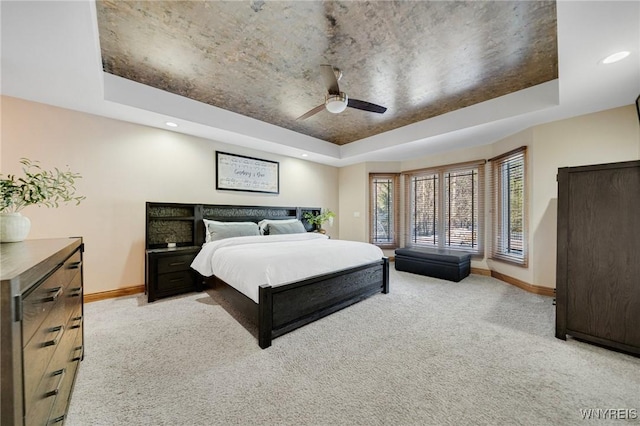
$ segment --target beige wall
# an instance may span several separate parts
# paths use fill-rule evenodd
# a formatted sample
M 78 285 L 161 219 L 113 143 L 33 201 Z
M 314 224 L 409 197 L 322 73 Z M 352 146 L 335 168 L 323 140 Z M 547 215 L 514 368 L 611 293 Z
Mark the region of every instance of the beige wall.
M 55 209 L 28 207 L 22 212 L 32 220 L 31 239 L 74 236 L 83 236 L 85 241 L 85 277 L 87 294 L 144 284 L 145 201 L 257 205 L 321 207 L 338 211 L 338 169 L 298 159 L 280 156 L 184 135 L 166 130 L 147 127 L 2 96 L 1 125 L 1 173 L 21 174 L 19 159 L 23 157 L 40 161 L 44 168 L 68 167 L 84 177 L 78 181 L 78 192 L 88 198 L 79 206 L 65 206 Z M 216 150 L 280 161 L 280 195 L 216 191 L 214 160 Z M 337 238 L 338 221 L 327 232 Z
M 355 184 L 343 187 L 342 169 L 340 183 L 340 200 L 348 200 L 350 210 L 368 212 L 367 200 L 362 199 L 359 191 L 367 190 L 367 174 L 370 170 L 381 171 L 403 171 L 489 158 L 524 145 L 528 146 L 529 210 L 529 266 L 525 268 L 486 259 L 472 261 L 472 267 L 488 268 L 535 285 L 555 288 L 555 271 L 557 188 L 555 178 L 559 167 L 634 160 L 640 159 L 640 128 L 634 105 L 623 107 L 533 127 L 488 145 L 433 155 L 399 163 L 384 163 L 388 170 L 381 170 L 379 163 L 351 166 L 349 176 L 350 182 L 362 182 L 360 188 Z M 350 239 L 366 241 L 368 234 L 368 222 L 365 227 L 353 228 Z M 486 202 L 486 230 L 490 229 L 489 203 Z M 490 247 L 487 232 L 485 248 Z
M 339 210 L 338 214 L 339 224 L 339 234 L 342 239 L 361 241 L 368 241 L 367 233 L 368 225 L 368 214 L 367 201 L 368 191 L 363 191 L 363 188 L 368 188 L 368 177 L 364 163 L 339 168 Z
M 632 105 L 533 127 L 533 147 L 531 160 L 532 182 L 533 180 L 530 216 L 530 234 L 533 244 L 533 250 L 530 258 L 533 280 L 527 282 L 555 288 L 555 272 L 557 205 L 557 191 L 556 176 L 558 168 L 591 164 L 636 160 L 640 159 L 640 128 L 635 106 Z
M 338 213 L 334 226 L 326 228 L 331 236 L 368 242 L 368 172 L 395 172 L 492 157 L 522 145 L 529 146 L 529 202 L 530 264 L 527 269 L 485 259 L 473 262 L 474 267 L 489 268 L 535 285 L 555 287 L 556 191 L 555 175 L 558 167 L 640 159 L 640 129 L 634 105 L 537 126 L 488 145 L 428 156 L 406 162 L 363 163 L 338 169 L 298 159 L 280 156 L 171 132 L 11 98 L 3 97 L 1 105 L 1 132 L 0 169 L 3 174 L 20 172 L 18 161 L 22 157 L 38 160 L 47 168 L 66 165 L 83 176 L 78 185 L 79 192 L 88 198 L 79 206 L 64 206 L 57 209 L 30 207 L 23 211 L 33 222 L 30 239 L 81 235 L 85 238 L 86 292 L 92 293 L 139 285 L 144 282 L 144 203 L 148 201 L 287 206 L 318 206 L 331 209 Z M 280 161 L 280 194 L 273 195 L 215 191 L 214 154 L 216 150 Z

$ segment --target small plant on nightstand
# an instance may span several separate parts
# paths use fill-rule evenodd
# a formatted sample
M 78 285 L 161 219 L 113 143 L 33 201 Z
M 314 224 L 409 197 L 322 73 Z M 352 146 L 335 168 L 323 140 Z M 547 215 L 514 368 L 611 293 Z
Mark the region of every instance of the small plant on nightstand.
M 327 209 L 317 214 L 311 212 L 307 212 L 303 214 L 303 218 L 309 223 L 315 226 L 317 232 L 325 234 L 326 232 L 322 227 L 323 224 L 328 221 L 332 224 L 335 213 L 328 209 Z

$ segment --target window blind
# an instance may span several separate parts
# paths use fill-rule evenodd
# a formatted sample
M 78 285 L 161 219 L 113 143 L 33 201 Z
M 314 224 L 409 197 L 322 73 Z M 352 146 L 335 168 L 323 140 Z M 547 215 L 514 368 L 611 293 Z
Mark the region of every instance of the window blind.
M 526 267 L 528 260 L 528 244 L 527 227 L 526 146 L 525 146 L 491 159 L 491 219 L 492 225 L 491 246 L 491 258 L 505 261 Z
M 405 172 L 405 245 L 410 246 L 420 246 L 437 247 L 469 251 L 475 254 L 483 255 L 484 198 L 485 174 L 484 176 L 485 160 Z
M 399 174 L 386 174 L 372 173 L 369 175 L 370 187 L 370 203 L 369 226 L 370 242 L 383 248 L 394 248 L 398 247 L 399 225 L 399 207 L 400 183 Z

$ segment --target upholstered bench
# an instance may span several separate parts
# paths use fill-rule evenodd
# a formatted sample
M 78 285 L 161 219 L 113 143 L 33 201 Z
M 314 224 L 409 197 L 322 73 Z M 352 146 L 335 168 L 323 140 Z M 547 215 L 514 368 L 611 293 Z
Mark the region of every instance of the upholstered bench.
M 395 250 L 395 270 L 408 272 L 458 282 L 469 275 L 470 271 L 470 266 L 471 254 L 454 250 L 431 248 L 419 248 L 401 248 Z

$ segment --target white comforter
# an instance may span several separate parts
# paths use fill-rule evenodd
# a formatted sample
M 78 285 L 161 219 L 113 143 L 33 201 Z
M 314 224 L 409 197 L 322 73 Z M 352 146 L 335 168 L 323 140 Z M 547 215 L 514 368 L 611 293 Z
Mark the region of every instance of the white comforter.
M 371 244 L 352 241 L 329 239 L 326 235 L 315 233 L 235 237 L 206 243 L 190 266 L 204 276 L 214 275 L 235 288 L 258 303 L 259 285 L 266 284 L 276 286 L 298 281 L 302 279 L 369 263 L 379 260 L 384 256 L 380 248 Z

